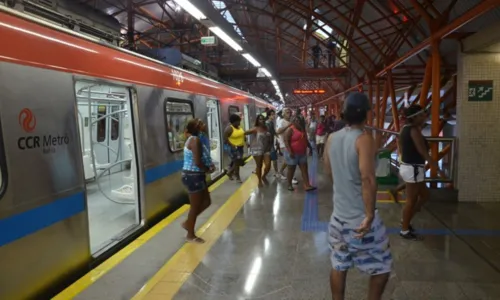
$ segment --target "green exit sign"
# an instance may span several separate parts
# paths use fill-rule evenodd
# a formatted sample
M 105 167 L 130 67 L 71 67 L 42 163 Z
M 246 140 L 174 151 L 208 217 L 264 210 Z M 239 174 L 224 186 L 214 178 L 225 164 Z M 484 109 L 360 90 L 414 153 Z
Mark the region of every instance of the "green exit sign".
M 485 80 L 481 81 L 469 81 L 468 86 L 468 101 L 492 101 L 493 99 L 493 81 L 491 80 Z
M 215 36 L 207 36 L 205 37 L 201 37 L 201 45 L 214 45 L 216 44 L 216 40 Z

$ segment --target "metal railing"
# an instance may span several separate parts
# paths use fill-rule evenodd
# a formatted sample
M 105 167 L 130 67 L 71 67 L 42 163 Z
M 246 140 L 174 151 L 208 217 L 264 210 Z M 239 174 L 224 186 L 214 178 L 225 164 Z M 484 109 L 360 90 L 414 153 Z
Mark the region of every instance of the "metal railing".
M 430 172 L 428 164 L 426 167 L 425 181 L 428 182 L 450 183 L 455 181 L 456 161 L 456 138 L 450 137 L 424 137 L 431 144 L 438 144 L 438 164 L 440 169 L 446 174 L 446 178 L 439 177 L 435 178 L 430 177 Z M 377 136 L 377 133 L 382 134 L 382 137 L 387 138 L 387 140 L 382 148 L 378 150 L 379 152 L 391 150 L 391 158 L 390 160 L 391 166 L 399 170 L 400 163 L 398 158 L 399 156 L 397 147 L 391 148 L 387 148 L 391 143 L 393 139 L 397 139 L 400 133 L 388 130 L 367 126 L 366 127 L 373 132 L 374 136 Z

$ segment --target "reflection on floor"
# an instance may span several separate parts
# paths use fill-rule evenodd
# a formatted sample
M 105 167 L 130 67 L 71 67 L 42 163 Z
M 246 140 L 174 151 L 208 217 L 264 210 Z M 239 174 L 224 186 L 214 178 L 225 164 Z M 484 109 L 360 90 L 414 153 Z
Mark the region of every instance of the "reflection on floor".
M 233 300 L 247 299 L 276 300 L 282 299 L 315 300 L 331 299 L 328 276 L 331 268 L 327 243 L 327 233 L 322 230 L 301 231 L 304 214 L 304 193 L 300 185 L 295 192 L 289 192 L 283 183 L 275 181 L 252 196 L 175 296 L 176 300 L 196 300 L 200 299 Z M 452 300 L 467 299 L 500 299 L 500 224 L 498 220 L 500 205 L 429 203 L 424 211 L 416 217 L 415 227 L 429 230 L 451 228 L 473 229 L 476 235 L 463 236 L 451 233 L 442 235 L 426 234 L 423 241 L 417 242 L 403 240 L 396 234 L 390 235 L 395 267 L 383 299 L 411 300 L 448 299 Z M 322 222 L 328 222 L 332 211 L 332 186 L 319 174 L 317 198 L 317 218 Z M 368 283 L 368 277 L 353 269 L 349 274 L 346 294 L 347 299 L 358 300 L 366 299 Z M 379 203 L 378 209 L 387 227 L 396 233 L 399 226 L 401 206 L 393 203 Z
M 130 184 L 130 180 L 124 179 L 124 176 L 130 175 L 128 170 L 123 172 L 115 173 L 110 176 L 103 175 L 99 180 L 102 192 L 95 182 L 87 184 L 87 192 L 90 232 L 91 251 L 94 253 L 101 249 L 111 242 L 118 235 L 127 228 L 137 224 L 136 219 L 136 205 L 116 203 L 105 197 L 106 196 L 116 201 L 125 201 L 117 196 L 112 194 L 111 190 L 119 188 L 126 184 Z

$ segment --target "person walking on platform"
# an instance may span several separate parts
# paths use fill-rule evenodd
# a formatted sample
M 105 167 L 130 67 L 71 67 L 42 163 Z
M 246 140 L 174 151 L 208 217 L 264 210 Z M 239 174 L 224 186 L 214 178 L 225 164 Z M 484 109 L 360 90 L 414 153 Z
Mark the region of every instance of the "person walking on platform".
M 204 243 L 205 241 L 195 235 L 195 226 L 197 217 L 211 204 L 211 200 L 206 180 L 206 174 L 215 171 L 211 164 L 210 156 L 202 149 L 204 148 L 198 136 L 200 127 L 198 119 L 192 119 L 187 123 L 185 134 L 187 138 L 184 148 L 184 157 L 183 168 L 181 177 L 182 181 L 188 192 L 190 204 L 190 208 L 187 219 L 181 226 L 187 231 L 186 241 L 194 243 Z
M 303 122 L 296 116 L 292 119 L 292 124 L 286 131 L 284 137 L 284 142 L 286 146 L 285 157 L 286 163 L 288 167 L 287 175 L 288 189 L 291 191 L 295 190 L 292 183 L 297 165 L 299 166 L 304 182 L 304 188 L 307 192 L 317 189 L 311 185 L 309 179 L 307 159 L 307 152 L 308 144 L 306 128 L 302 126 Z
M 316 135 L 317 125 L 318 127 L 318 121 L 314 112 L 311 112 L 311 114 L 306 126 L 307 130 L 308 140 L 309 138 L 309 145 L 310 143 L 312 149 L 315 150 L 317 149 L 317 144 L 315 139 Z
M 230 167 L 227 174 L 230 180 L 234 180 L 233 175 L 238 183 L 242 183 L 239 170 L 243 163 L 243 156 L 245 141 L 245 132 L 240 126 L 241 121 L 241 117 L 236 114 L 234 114 L 229 117 L 230 125 L 224 130 L 224 138 L 225 148 L 231 160 Z
M 257 136 L 252 140 L 250 147 L 250 153 L 253 157 L 256 163 L 256 168 L 255 173 L 258 179 L 258 186 L 261 187 L 263 186 L 263 182 L 267 182 L 266 177 L 270 170 L 271 164 L 271 157 L 270 157 L 272 145 L 272 136 L 268 129 L 266 125 L 266 118 L 262 115 L 258 115 L 255 124 L 253 128 L 245 132 L 245 135 L 253 134 Z M 264 173 L 261 172 L 264 165 Z
M 215 170 L 215 166 L 212 161 L 211 155 L 211 151 L 210 140 L 208 134 L 208 130 L 207 126 L 201 119 L 197 119 L 199 128 L 199 137 L 200 141 L 202 144 L 205 157 L 207 157 L 208 162 L 211 168 Z
M 364 128 L 371 103 L 366 95 L 359 93 L 352 93 L 346 98 L 344 106 L 344 116 L 348 126 L 341 130 L 331 134 L 326 143 L 324 163 L 327 176 L 333 181 L 333 203 L 334 207 L 329 224 L 329 244 L 331 251 L 332 270 L 330 275 L 331 291 L 334 300 L 344 300 L 347 271 L 354 265 L 360 270 L 370 275 L 368 300 L 380 300 L 387 284 L 392 266 L 392 257 L 386 230 L 375 206 L 377 189 L 375 173 L 375 165 L 376 149 L 374 139 Z
M 428 198 L 428 192 L 425 180 L 425 167 L 426 161 L 438 168 L 440 175 L 444 177 L 444 174 L 439 169 L 438 164 L 429 154 L 429 146 L 421 132 L 422 129 L 428 116 L 426 110 L 419 105 L 414 104 L 408 107 L 405 112 L 406 119 L 406 123 L 401 130 L 398 142 L 398 146 L 401 152 L 400 176 L 406 184 L 406 202 L 403 209 L 401 237 L 411 240 L 419 240 L 411 224 L 411 221 L 417 211 L 419 211 Z
M 327 135 L 326 126 L 325 116 L 323 114 L 321 117 L 320 115 L 320 120 L 318 123 L 316 130 L 314 134 L 315 137 L 317 150 L 319 159 L 322 159 L 324 154 L 324 148 L 325 140 Z
M 276 132 L 278 136 L 280 151 L 285 157 L 285 161 L 282 165 L 280 171 L 281 178 L 282 180 L 286 180 L 287 178 L 284 174 L 285 169 L 287 168 L 286 157 L 286 147 L 284 139 L 284 135 L 287 129 L 289 129 L 292 125 L 290 121 L 291 117 L 291 111 L 289 108 L 285 108 L 282 113 L 282 117 L 277 125 L 277 130 Z M 298 182 L 294 177 L 292 180 L 292 184 L 298 184 Z
M 280 174 L 278 168 L 278 154 L 276 144 L 277 144 L 276 137 L 276 126 L 275 122 L 276 114 L 274 110 L 270 110 L 267 117 L 266 124 L 268 131 L 271 135 L 271 142 L 272 140 L 270 156 L 273 167 L 275 173 L 274 176 L 279 178 Z

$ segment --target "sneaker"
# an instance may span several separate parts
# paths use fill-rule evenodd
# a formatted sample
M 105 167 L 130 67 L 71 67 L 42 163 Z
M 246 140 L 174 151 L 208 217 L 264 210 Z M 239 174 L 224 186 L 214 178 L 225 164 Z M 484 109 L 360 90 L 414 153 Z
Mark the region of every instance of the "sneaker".
M 285 176 L 281 174 L 279 176 L 281 177 L 278 177 L 282 180 L 286 180 L 287 179 L 286 176 Z
M 419 237 L 417 235 L 410 231 L 409 231 L 405 234 L 404 235 L 401 231 L 399 235 L 403 238 L 409 240 L 418 241 L 419 239 Z
M 295 179 L 295 177 L 292 181 L 293 186 L 294 185 L 297 185 L 298 184 L 298 180 Z
M 413 233 L 415 233 L 415 230 L 411 224 L 410 224 L 408 228 L 409 231 Z M 400 222 L 401 227 L 402 226 L 402 222 Z

